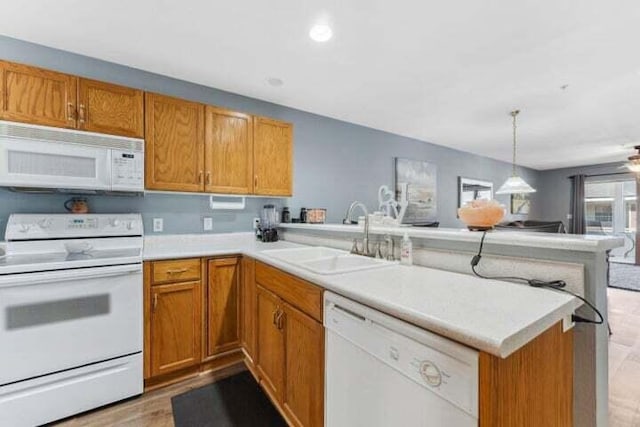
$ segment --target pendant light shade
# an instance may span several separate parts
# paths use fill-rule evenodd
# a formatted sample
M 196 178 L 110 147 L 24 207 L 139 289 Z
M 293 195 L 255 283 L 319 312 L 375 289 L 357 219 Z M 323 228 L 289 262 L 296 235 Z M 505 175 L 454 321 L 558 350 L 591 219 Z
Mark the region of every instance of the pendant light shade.
M 505 182 L 496 192 L 496 194 L 511 194 L 532 193 L 537 191 L 516 174 L 516 149 L 517 145 L 516 136 L 516 118 L 519 113 L 519 110 L 515 110 L 510 113 L 513 119 L 513 148 L 512 171 L 512 176 L 508 178 Z
M 638 174 L 640 174 L 640 145 L 633 147 L 639 152 L 629 157 L 628 158 L 629 162 L 625 165 L 631 172 Z

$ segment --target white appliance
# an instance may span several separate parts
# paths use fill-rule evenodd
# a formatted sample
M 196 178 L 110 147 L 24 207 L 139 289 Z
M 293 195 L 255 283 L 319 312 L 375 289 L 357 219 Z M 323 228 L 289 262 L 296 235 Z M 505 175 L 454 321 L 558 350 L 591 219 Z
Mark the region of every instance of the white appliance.
M 6 254 L 0 258 L 0 426 L 30 426 L 44 424 L 143 392 L 143 294 L 142 261 L 143 233 L 142 220 L 139 214 L 113 215 L 29 215 L 15 214 L 10 216 L 6 231 Z
M 0 121 L 0 186 L 22 189 L 46 188 L 90 192 L 142 192 L 144 188 L 144 140 L 96 133 L 3 121 Z
M 325 292 L 324 307 L 324 322 L 326 330 L 325 381 L 325 426 L 330 427 L 373 427 L 404 426 L 465 427 L 478 425 L 478 352 L 357 303 L 329 292 Z

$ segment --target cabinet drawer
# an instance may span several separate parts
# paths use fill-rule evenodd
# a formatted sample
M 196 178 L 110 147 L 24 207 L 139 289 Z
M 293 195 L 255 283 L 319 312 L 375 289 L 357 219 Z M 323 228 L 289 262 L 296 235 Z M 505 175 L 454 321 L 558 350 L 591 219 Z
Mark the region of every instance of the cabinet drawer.
M 194 258 L 192 259 L 184 259 L 161 261 L 153 262 L 152 269 L 152 280 L 153 284 L 188 281 L 193 280 L 200 280 L 201 276 L 201 262 L 199 258 Z
M 255 271 L 255 278 L 256 282 L 279 296 L 293 306 L 299 309 L 315 319 L 322 322 L 322 289 L 310 283 L 277 269 L 260 262 L 256 262 Z

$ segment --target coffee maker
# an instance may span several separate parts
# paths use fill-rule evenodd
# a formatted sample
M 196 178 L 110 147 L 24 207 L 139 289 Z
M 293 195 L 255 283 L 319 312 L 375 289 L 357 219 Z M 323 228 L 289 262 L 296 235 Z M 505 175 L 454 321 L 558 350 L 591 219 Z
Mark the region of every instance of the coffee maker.
M 274 242 L 278 241 L 277 227 L 279 223 L 278 214 L 274 204 L 263 205 L 263 207 L 260 218 L 259 234 L 258 238 L 263 242 Z

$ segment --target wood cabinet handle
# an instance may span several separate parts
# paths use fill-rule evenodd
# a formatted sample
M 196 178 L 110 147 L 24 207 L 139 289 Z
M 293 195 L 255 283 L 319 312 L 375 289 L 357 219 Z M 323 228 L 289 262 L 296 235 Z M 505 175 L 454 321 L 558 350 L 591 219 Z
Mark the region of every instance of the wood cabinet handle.
M 153 312 L 155 313 L 157 307 L 158 299 L 158 295 L 159 294 L 155 293 L 153 298 L 152 311 Z
M 254 189 L 257 189 L 258 187 L 258 177 L 256 174 L 254 177 Z
M 166 270 L 167 274 L 171 275 L 184 273 L 188 271 L 188 269 L 186 268 L 179 268 L 181 269 L 176 269 Z
M 211 173 L 212 172 L 208 171 L 206 173 L 206 184 L 211 184 Z
M 67 110 L 68 115 L 67 120 L 70 121 L 74 121 L 75 119 L 75 107 L 73 103 L 69 102 L 67 106 L 68 112 Z
M 279 308 L 276 308 L 276 310 L 274 310 L 272 317 L 272 322 L 277 328 L 277 316 L 279 312 Z
M 204 175 L 203 171 L 199 171 L 198 178 L 198 183 L 201 184 L 202 184 L 203 180 L 203 173 Z
M 79 109 L 79 119 L 80 123 L 84 123 L 87 119 L 86 109 L 84 104 L 80 104 Z
M 279 314 L 277 318 L 277 328 L 280 330 L 282 330 L 284 326 L 285 315 L 284 311 L 280 310 Z

